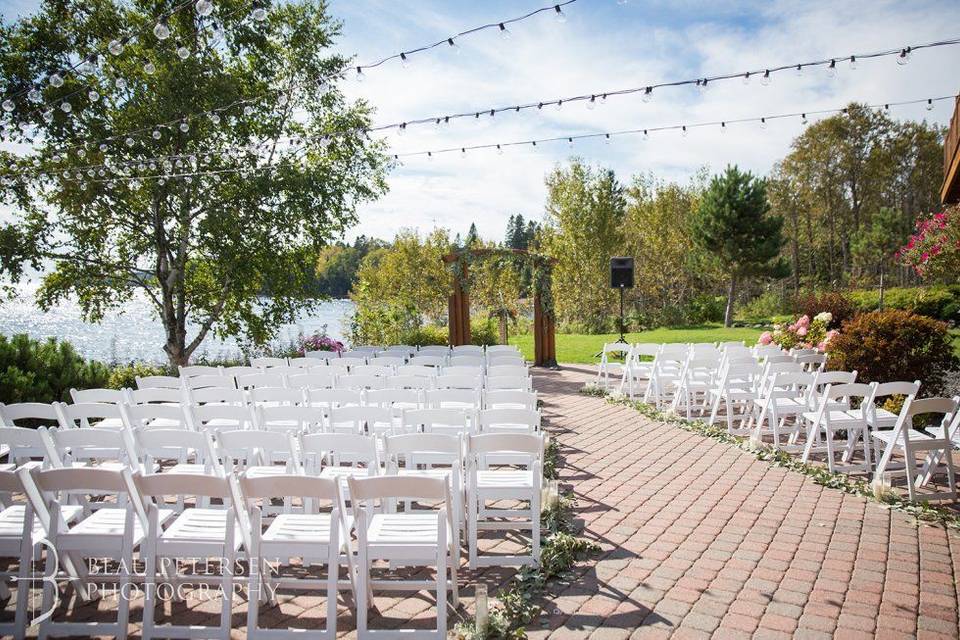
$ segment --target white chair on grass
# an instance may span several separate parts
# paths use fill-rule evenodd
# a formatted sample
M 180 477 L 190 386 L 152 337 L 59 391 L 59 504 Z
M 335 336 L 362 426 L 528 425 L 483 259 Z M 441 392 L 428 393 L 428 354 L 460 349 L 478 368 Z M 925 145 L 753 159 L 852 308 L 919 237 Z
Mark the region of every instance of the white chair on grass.
M 610 376 L 623 376 L 626 362 L 629 358 L 631 348 L 629 344 L 622 342 L 615 342 L 613 343 L 604 343 L 600 355 L 600 361 L 598 365 L 596 382 L 605 390 L 610 388 Z M 622 358 L 623 362 L 615 361 Z M 490 375 L 495 375 L 492 371 Z
M 143 405 L 148 404 L 171 405 L 175 406 L 184 403 L 185 399 L 182 389 L 178 387 L 174 388 L 164 388 L 158 387 L 155 388 L 125 389 L 125 398 L 124 403 L 128 405 Z
M 484 376 L 484 370 L 482 366 L 470 365 L 451 365 L 440 368 L 443 376 Z
M 444 366 L 447 362 L 447 357 L 440 355 L 416 355 L 408 361 L 408 365 L 417 366 L 440 367 Z
M 355 592 L 357 605 L 357 633 L 360 638 L 381 637 L 406 638 L 411 636 L 411 630 L 371 630 L 368 626 L 368 611 L 375 589 L 393 590 L 436 590 L 437 624 L 434 637 L 443 640 L 447 635 L 447 589 L 451 590 L 453 606 L 458 606 L 457 565 L 460 556 L 458 539 L 451 513 L 452 503 L 448 483 L 436 478 L 394 476 L 375 478 L 348 478 L 358 540 L 358 584 Z M 404 566 L 434 566 L 436 571 L 435 580 L 374 580 L 371 575 L 372 562 L 382 560 Z M 383 512 L 383 505 L 398 499 L 410 499 L 435 503 L 440 509 L 419 509 L 408 512 L 390 513 Z M 379 501 L 381 510 L 377 512 L 376 505 Z
M 288 359 L 289 366 L 301 369 L 308 370 L 319 365 L 317 359 L 306 357 L 293 357 Z M 325 366 L 325 362 L 324 365 L 320 366 Z
M 392 365 L 381 364 L 380 359 L 373 359 L 370 364 L 364 365 L 358 365 L 351 370 L 351 374 L 364 376 L 387 377 L 395 374 L 395 367 Z
M 450 358 L 445 368 L 454 367 L 466 367 L 472 369 L 478 369 L 482 371 L 486 364 L 485 359 L 483 355 L 459 355 L 455 353 Z
M 432 379 L 438 375 L 438 369 L 432 366 L 407 364 L 396 368 L 396 376 L 419 376 Z
M 71 387 L 70 393 L 73 403 L 77 404 L 82 403 L 92 403 L 119 404 L 125 401 L 123 390 L 100 388 L 95 388 L 80 390 Z
M 218 366 L 200 365 L 193 365 L 191 366 L 179 366 L 178 369 L 180 378 L 185 378 L 203 376 L 222 376 L 222 368 Z
M 467 436 L 467 498 L 469 558 L 471 570 L 481 566 L 508 566 L 540 563 L 540 521 L 543 451 L 544 441 L 541 435 L 509 433 L 489 433 Z M 527 554 L 480 556 L 478 551 L 480 530 L 531 530 L 531 552 Z M 504 508 L 489 506 L 488 502 L 503 501 L 526 503 L 526 508 L 518 506 Z M 497 465 L 495 460 L 506 456 L 512 462 L 507 466 Z M 521 469 L 516 468 L 518 455 L 526 458 Z
M 339 358 L 328 360 L 328 366 L 346 373 L 354 367 L 358 366 L 367 365 L 366 357 L 358 357 L 344 356 Z
M 348 406 L 332 408 L 328 413 L 325 430 L 334 433 L 346 433 L 380 435 L 391 433 L 394 428 L 394 413 L 388 408 L 369 406 Z
M 352 552 L 349 546 L 353 521 L 346 511 L 338 484 L 332 480 L 301 475 L 254 477 L 243 474 L 239 479 L 240 499 L 235 500 L 236 508 L 247 510 L 251 530 L 248 556 L 250 563 L 247 611 L 247 638 L 273 640 L 289 637 L 303 637 L 306 633 L 330 640 L 335 640 L 337 624 L 337 598 L 340 587 L 339 568 L 345 560 L 351 585 L 355 575 Z M 285 587 L 296 589 L 326 589 L 326 628 L 322 630 L 297 628 L 262 629 L 259 624 L 259 604 L 263 601 L 276 602 L 276 590 Z M 301 558 L 302 567 L 323 560 L 327 566 L 326 578 L 299 577 L 295 574 L 286 578 L 278 573 L 294 557 Z M 298 497 L 303 505 L 302 512 L 277 514 L 264 530 L 263 507 L 278 498 L 288 499 Z M 328 503 L 331 509 L 328 513 L 320 512 L 321 503 Z
M 289 365 L 287 358 L 273 357 L 260 357 L 258 358 L 251 358 L 250 361 L 251 366 L 261 369 L 265 369 L 282 366 L 284 367 Z
M 952 451 L 953 447 L 950 428 L 960 405 L 960 397 L 948 398 L 930 398 L 920 399 L 910 396 L 906 400 L 893 430 L 872 432 L 878 451 L 882 449 L 875 473 L 876 478 L 885 478 L 886 474 L 901 473 L 906 475 L 909 499 L 914 502 L 920 497 L 916 489 L 928 482 L 937 468 L 942 465 L 947 477 L 948 491 L 922 495 L 923 500 L 947 499 L 957 500 L 957 491 Z M 930 421 L 932 416 L 942 416 L 938 425 L 930 426 L 927 432 L 914 428 L 914 420 L 921 416 Z M 903 464 L 892 463 L 894 453 L 901 453 L 904 460 Z M 925 454 L 924 463 L 918 463 L 918 453 Z
M 120 405 L 103 403 L 84 403 L 76 404 L 54 403 L 55 408 L 59 415 L 61 428 L 65 429 L 82 428 L 93 428 L 117 430 L 124 428 L 123 420 L 120 409 Z
M 424 400 L 421 391 L 416 389 L 410 389 L 388 388 L 390 389 L 368 390 L 366 394 L 366 404 L 370 406 L 393 409 L 398 417 L 400 411 L 407 409 L 417 409 L 424 408 Z
M 839 471 L 847 472 L 860 471 L 868 474 L 872 471 L 871 438 L 869 428 L 862 412 L 849 410 L 858 398 L 861 406 L 872 393 L 872 386 L 862 383 L 828 384 L 819 397 L 817 410 L 803 413 L 803 420 L 807 425 L 802 457 L 802 462 L 809 462 L 813 453 L 826 453 L 828 470 L 832 473 Z M 861 463 L 851 462 L 859 443 L 862 455 Z M 837 459 L 839 453 L 842 459 Z
M 335 387 L 336 373 L 333 369 L 325 368 L 311 368 L 304 373 L 288 376 L 287 383 L 290 388 L 303 390 L 316 389 L 330 389 Z
M 352 389 L 356 390 L 371 389 L 382 389 L 388 387 L 387 378 L 383 376 L 354 374 L 353 373 L 346 375 L 342 375 L 337 378 L 337 389 Z
M 406 362 L 406 358 L 399 355 L 393 355 L 389 353 L 382 354 L 378 354 L 374 357 L 368 360 L 369 364 L 368 366 L 378 366 L 392 368 L 404 365 Z
M 304 404 L 304 392 L 300 389 L 280 387 L 259 387 L 248 390 L 248 399 L 250 403 L 256 406 L 298 406 Z
M 234 496 L 228 477 L 170 473 L 143 475 L 136 473 L 132 478 L 146 506 L 149 532 L 140 552 L 145 565 L 142 637 L 146 640 L 156 637 L 203 638 L 215 637 L 228 639 L 231 635 L 234 566 L 242 545 L 249 549 L 249 525 L 244 508 L 232 509 Z M 221 593 L 220 624 L 216 627 L 157 623 L 158 588 L 161 583 L 169 584 L 173 593 L 178 595 L 181 582 L 193 585 L 205 584 L 218 587 Z M 161 514 L 168 499 L 172 497 L 179 503 L 191 495 L 200 503 L 216 499 L 222 501 L 222 505 L 184 509 L 163 529 Z M 197 572 L 181 575 L 177 568 L 178 559 L 199 559 L 199 566 L 209 567 L 214 559 L 219 566 L 219 576 Z
M 223 367 L 222 374 L 228 376 L 236 378 L 238 377 L 262 373 L 263 369 L 253 366 L 247 366 L 240 365 L 236 366 Z
M 307 406 L 322 409 L 327 415 L 332 408 L 348 406 L 359 406 L 363 404 L 364 393 L 362 390 L 344 389 L 318 389 L 315 388 L 307 390 Z
M 433 389 L 435 377 L 429 377 L 417 375 L 399 375 L 391 376 L 387 381 L 387 388 L 404 389 L 410 389 L 419 390 L 424 392 Z
M 255 411 L 255 423 L 258 429 L 264 431 L 277 431 L 289 433 L 294 436 L 302 432 L 313 432 L 322 431 L 324 427 L 325 412 L 321 408 L 305 406 L 256 406 Z
M 191 428 L 184 405 L 142 404 L 135 405 L 121 405 L 121 413 L 126 427 L 131 430 L 140 429 L 178 429 L 185 430 Z
M 8 463 L 0 467 L 12 469 L 38 459 L 45 466 L 59 466 L 60 461 L 58 456 L 54 459 L 48 459 L 49 450 L 45 444 L 43 435 L 47 427 L 34 428 L 13 426 L 2 426 L 0 430 L 0 448 L 6 452 Z
M 827 355 L 822 353 L 795 355 L 795 361 L 803 365 L 805 369 L 810 372 L 821 372 L 825 370 L 827 359 Z
M 272 370 L 264 371 L 264 372 L 240 376 L 236 377 L 236 386 L 240 389 L 249 390 L 262 387 L 279 388 L 287 387 L 286 377 L 284 374 L 276 372 Z
M 319 362 L 327 362 L 333 359 L 338 359 L 341 355 L 335 351 L 308 351 L 304 354 L 306 358 L 310 358 Z
M 462 389 L 481 390 L 483 387 L 483 378 L 481 374 L 465 375 L 454 375 L 440 374 L 434 381 L 434 389 Z

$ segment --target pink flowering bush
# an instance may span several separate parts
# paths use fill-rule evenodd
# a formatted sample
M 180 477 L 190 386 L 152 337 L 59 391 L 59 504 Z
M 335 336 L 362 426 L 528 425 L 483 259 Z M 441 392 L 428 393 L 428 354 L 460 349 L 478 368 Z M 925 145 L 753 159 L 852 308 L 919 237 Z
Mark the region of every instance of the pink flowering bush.
M 306 352 L 313 351 L 333 351 L 339 354 L 344 350 L 344 343 L 329 337 L 324 333 L 318 332 L 308 336 L 300 335 L 298 342 L 298 355 L 303 356 Z
M 915 225 L 915 232 L 909 239 L 906 245 L 896 252 L 897 258 L 904 264 L 911 267 L 921 276 L 928 277 L 954 276 L 960 269 L 960 206 L 956 205 L 940 213 L 918 218 Z
M 766 331 L 760 336 L 758 343 L 762 345 L 776 344 L 786 350 L 797 348 L 805 349 L 816 348 L 821 352 L 825 351 L 830 341 L 840 333 L 835 330 L 828 330 L 827 328 L 832 320 L 832 314 L 828 312 L 821 312 L 812 319 L 807 315 L 803 315 L 791 324 L 782 324 L 774 325 L 773 331 Z

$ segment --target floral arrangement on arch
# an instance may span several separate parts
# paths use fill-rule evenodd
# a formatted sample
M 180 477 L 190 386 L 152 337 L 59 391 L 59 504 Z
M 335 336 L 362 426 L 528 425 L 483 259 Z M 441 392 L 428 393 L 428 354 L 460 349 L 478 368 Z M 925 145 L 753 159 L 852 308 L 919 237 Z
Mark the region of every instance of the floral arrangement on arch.
M 812 321 L 808 315 L 803 315 L 791 324 L 775 324 L 773 331 L 764 331 L 757 342 L 762 345 L 777 344 L 783 349 L 788 350 L 794 348 L 807 349 L 814 348 L 823 353 L 832 339 L 840 332 L 836 330 L 828 330 L 827 328 L 832 320 L 832 314 L 828 312 L 822 312 L 814 316 Z
M 309 336 L 302 335 L 299 337 L 298 356 L 304 356 L 306 352 L 313 351 L 331 351 L 341 353 L 345 348 L 342 342 L 329 337 L 325 332 L 317 332 Z
M 960 206 L 953 206 L 940 213 L 919 218 L 915 222 L 915 232 L 908 240 L 907 244 L 896 252 L 896 257 L 900 262 L 913 268 L 918 275 L 934 277 L 954 275 L 960 267 Z

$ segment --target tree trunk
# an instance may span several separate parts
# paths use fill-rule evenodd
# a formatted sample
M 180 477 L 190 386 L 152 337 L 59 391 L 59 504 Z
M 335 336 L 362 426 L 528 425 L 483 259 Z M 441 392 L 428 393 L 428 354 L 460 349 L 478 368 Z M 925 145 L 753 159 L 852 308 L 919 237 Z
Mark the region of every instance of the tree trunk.
M 728 296 L 724 319 L 724 327 L 730 327 L 732 323 L 733 317 L 734 300 L 736 291 L 736 276 L 731 274 L 728 292 Z
M 879 267 L 880 271 L 879 276 L 879 310 L 883 311 L 884 303 L 884 266 L 882 262 L 881 262 Z

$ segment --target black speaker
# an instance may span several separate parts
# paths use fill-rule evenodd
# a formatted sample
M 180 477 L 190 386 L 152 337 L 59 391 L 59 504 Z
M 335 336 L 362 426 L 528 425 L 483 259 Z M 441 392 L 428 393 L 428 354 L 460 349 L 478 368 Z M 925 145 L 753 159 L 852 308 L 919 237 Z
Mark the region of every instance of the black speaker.
M 611 288 L 632 288 L 634 285 L 634 257 L 611 257 L 610 262 L 610 284 Z

